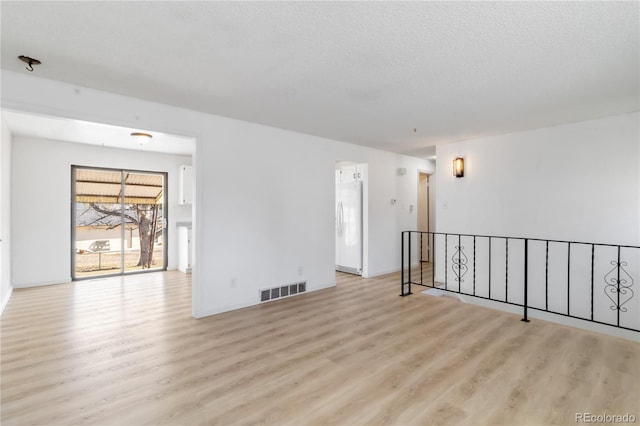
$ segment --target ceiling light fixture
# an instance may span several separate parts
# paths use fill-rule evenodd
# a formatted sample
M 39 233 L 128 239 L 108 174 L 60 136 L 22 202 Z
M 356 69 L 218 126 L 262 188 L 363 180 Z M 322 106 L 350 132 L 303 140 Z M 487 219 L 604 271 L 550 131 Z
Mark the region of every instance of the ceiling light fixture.
M 147 133 L 139 132 L 134 132 L 130 134 L 132 135 L 131 136 L 134 142 L 135 142 L 142 146 L 149 142 L 152 138 L 152 135 Z
M 34 72 L 33 65 L 37 65 L 41 64 L 41 61 L 24 55 L 20 55 L 18 58 L 22 61 L 28 64 L 28 67 L 24 67 L 30 72 Z

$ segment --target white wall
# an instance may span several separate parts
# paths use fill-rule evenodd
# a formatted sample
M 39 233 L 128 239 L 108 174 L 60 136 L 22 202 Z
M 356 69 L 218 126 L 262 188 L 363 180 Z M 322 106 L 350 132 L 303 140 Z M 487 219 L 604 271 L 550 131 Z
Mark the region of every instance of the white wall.
M 103 148 L 96 146 L 17 136 L 13 136 L 12 210 L 12 235 L 13 287 L 21 287 L 68 282 L 71 278 L 71 214 L 70 210 L 71 188 L 71 165 L 77 165 L 168 172 L 168 194 L 169 198 L 168 213 L 168 269 L 175 269 L 177 265 L 177 238 L 176 219 L 190 217 L 190 207 L 178 205 L 179 167 L 183 164 L 191 164 L 191 157 L 170 155 L 138 151 Z
M 408 205 L 417 203 L 417 169 L 433 171 L 433 163 L 350 144 L 139 100 L 10 72 L 2 72 L 2 107 L 23 111 L 196 137 L 196 196 L 193 232 L 195 251 L 193 266 L 193 315 L 198 317 L 258 303 L 258 289 L 305 279 L 310 291 L 335 285 L 334 260 L 334 172 L 337 159 L 368 164 L 369 181 L 368 202 L 369 211 L 368 260 L 369 275 L 399 269 L 400 248 L 398 239 L 400 230 L 416 227 L 416 219 L 389 203 L 395 197 Z M 412 180 L 406 194 L 400 193 L 396 173 L 397 167 L 406 167 Z
M 400 265 L 399 232 L 406 228 L 415 229 L 417 217 L 390 204 L 390 198 L 398 198 L 407 205 L 417 203 L 417 168 L 432 169 L 433 165 L 425 161 L 359 146 L 237 121 L 228 121 L 236 128 L 228 130 L 219 143 L 203 143 L 198 145 L 198 165 L 204 156 L 216 167 L 207 167 L 198 181 L 199 187 L 208 189 L 200 200 L 208 220 L 199 222 L 198 238 L 206 243 L 206 258 L 212 260 L 203 265 L 197 255 L 194 271 L 205 279 L 202 300 L 213 308 L 201 306 L 202 313 L 213 313 L 257 303 L 258 289 L 289 283 L 302 279 L 307 280 L 309 291 L 335 285 L 335 256 L 334 225 L 335 187 L 334 183 L 335 161 L 347 159 L 367 166 L 366 202 L 368 214 L 364 268 L 368 277 L 398 270 Z M 407 180 L 407 189 L 397 183 L 396 168 L 405 166 L 416 179 Z
M 438 163 L 436 207 L 437 232 L 507 236 L 638 246 L 640 242 L 640 114 L 636 112 L 589 121 L 437 146 Z M 591 245 L 550 243 L 548 262 L 548 309 L 585 318 L 591 316 Z M 491 298 L 504 300 L 508 276 L 508 301 L 523 304 L 524 262 L 524 242 L 510 239 L 508 250 L 508 274 L 506 268 L 506 247 L 503 239 L 492 239 Z M 595 320 L 616 325 L 616 312 L 606 294 L 607 275 L 617 260 L 616 249 L 595 245 L 593 268 L 593 311 Z M 545 242 L 530 241 L 529 246 L 529 306 L 545 308 L 546 264 Z M 469 268 L 461 285 L 455 279 L 452 259 L 458 243 L 455 236 L 447 244 L 447 287 L 473 293 L 473 239 L 461 237 Z M 477 238 L 476 294 L 487 297 L 489 287 L 488 239 Z M 636 294 L 624 306 L 627 311 L 620 314 L 620 325 L 636 329 L 640 327 L 640 299 Z M 640 249 L 621 249 L 621 258 L 625 269 L 638 283 L 640 275 Z M 445 282 L 444 241 L 441 236 L 436 248 L 436 280 Z M 459 156 L 465 158 L 465 177 L 456 179 L 452 174 L 452 161 Z M 550 320 L 578 325 L 558 317 L 545 316 Z M 601 327 L 600 331 L 616 333 Z M 594 329 L 598 325 L 585 325 Z
M 639 127 L 640 117 L 637 112 L 612 117 L 437 146 L 438 182 L 436 207 L 437 231 L 531 237 L 607 243 L 640 245 L 640 132 Z M 456 179 L 452 174 L 452 160 L 461 155 L 465 160 L 465 177 Z
M 0 315 L 8 302 L 12 292 L 11 277 L 11 220 L 10 216 L 11 210 L 10 200 L 11 192 L 11 158 L 12 136 L 3 119 L 2 122 L 0 145 L 0 239 L 3 239 L 0 243 Z

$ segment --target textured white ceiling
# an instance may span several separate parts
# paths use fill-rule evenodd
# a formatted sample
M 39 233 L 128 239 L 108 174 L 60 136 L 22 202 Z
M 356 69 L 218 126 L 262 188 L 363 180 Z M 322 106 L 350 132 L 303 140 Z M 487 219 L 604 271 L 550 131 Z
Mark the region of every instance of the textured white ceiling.
M 155 101 L 418 156 L 431 153 L 433 144 L 594 118 L 639 110 L 639 16 L 639 2 L 17 2 L 1 1 L 2 68 L 18 71 L 25 69 L 16 57 L 22 53 L 43 60 L 34 75 Z

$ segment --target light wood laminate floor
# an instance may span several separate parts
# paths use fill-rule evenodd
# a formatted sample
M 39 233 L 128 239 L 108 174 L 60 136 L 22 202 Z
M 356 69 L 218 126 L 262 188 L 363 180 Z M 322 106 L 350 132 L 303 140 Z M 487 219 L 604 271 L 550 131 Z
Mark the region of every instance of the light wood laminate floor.
M 420 295 L 399 298 L 398 273 L 369 280 L 339 273 L 337 287 L 198 320 L 190 317 L 190 277 L 175 271 L 95 280 L 15 291 L 2 317 L 1 425 L 215 425 L 247 424 L 320 425 L 466 425 L 520 425 L 575 424 L 575 413 L 632 414 L 640 419 L 640 344 L 537 320 L 525 325 L 517 316 L 461 303 L 451 298 Z

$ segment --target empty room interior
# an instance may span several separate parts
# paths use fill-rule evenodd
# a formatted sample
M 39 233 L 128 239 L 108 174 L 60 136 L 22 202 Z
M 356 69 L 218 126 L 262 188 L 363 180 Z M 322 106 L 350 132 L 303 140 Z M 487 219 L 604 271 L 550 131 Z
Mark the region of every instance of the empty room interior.
M 626 2 L 163 2 L 1 1 L 0 279 L 1 319 L 0 424 L 5 425 L 191 425 L 234 424 L 307 425 L 551 425 L 640 423 L 640 2 Z

